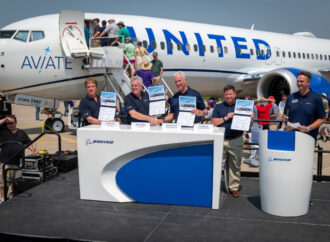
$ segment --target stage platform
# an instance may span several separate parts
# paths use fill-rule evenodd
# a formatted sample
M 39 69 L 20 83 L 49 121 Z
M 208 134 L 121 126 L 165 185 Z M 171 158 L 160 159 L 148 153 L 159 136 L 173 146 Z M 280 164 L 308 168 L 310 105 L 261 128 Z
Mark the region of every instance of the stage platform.
M 330 183 L 313 183 L 312 194 L 313 205 L 307 215 L 293 218 L 286 218 L 269 215 L 261 211 L 259 193 L 259 179 L 242 178 L 241 197 L 235 198 L 222 192 L 219 211 L 208 208 L 150 204 L 101 202 L 81 200 L 79 198 L 78 171 L 74 170 L 36 187 L 0 205 L 0 241 L 11 241 L 10 238 L 22 241 L 42 241 L 46 238 L 53 240 L 58 239 L 92 241 L 213 241 L 329 241 L 330 235 Z

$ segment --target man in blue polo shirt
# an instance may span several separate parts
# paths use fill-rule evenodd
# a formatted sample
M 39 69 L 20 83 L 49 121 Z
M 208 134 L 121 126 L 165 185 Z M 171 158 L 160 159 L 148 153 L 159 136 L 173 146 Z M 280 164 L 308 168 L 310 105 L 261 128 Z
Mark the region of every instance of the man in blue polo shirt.
M 80 114 L 81 114 L 84 121 L 83 122 L 83 126 L 91 124 L 101 124 L 101 120 L 98 119 L 101 104 L 100 102 L 100 98 L 97 94 L 96 96 L 97 86 L 97 82 L 96 80 L 92 78 L 87 78 L 84 84 L 87 92 L 87 93 L 86 97 L 82 99 L 79 106 Z
M 308 134 L 312 136 L 316 140 L 318 134 L 318 130 L 321 124 L 323 124 L 326 116 L 325 113 L 322 100 L 320 96 L 309 88 L 310 83 L 312 74 L 309 72 L 303 71 L 297 74 L 297 86 L 299 91 L 290 95 L 287 99 L 286 104 L 284 110 L 283 121 L 288 115 L 289 122 L 286 127 L 286 130 L 297 130 Z M 290 126 L 290 124 L 294 124 L 299 122 L 300 126 L 295 128 Z
M 126 110 L 128 114 L 128 124 L 131 124 L 131 122 L 149 122 L 154 125 L 157 125 L 162 122 L 155 116 L 149 116 L 149 98 L 148 93 L 144 92 L 142 92 L 142 79 L 139 77 L 135 76 L 131 81 L 131 93 L 124 97 L 124 105 Z
M 177 121 L 177 120 L 179 113 L 179 96 L 187 96 L 196 97 L 196 98 L 197 106 L 196 104 L 197 109 L 192 110 L 192 113 L 196 115 L 195 118 L 194 123 L 198 123 L 202 120 L 202 116 L 206 116 L 208 112 L 208 111 L 199 92 L 187 86 L 185 75 L 183 72 L 179 71 L 174 76 L 175 84 L 178 90 L 178 92 L 174 94 L 170 101 L 170 113 L 165 117 L 164 121 L 167 122 L 171 122 L 173 119 Z
M 225 127 L 225 137 L 224 144 L 223 161 L 225 165 L 225 176 L 227 179 L 226 183 L 229 190 L 235 198 L 239 197 L 240 176 L 241 168 L 241 162 L 243 154 L 243 146 L 244 142 L 243 137 L 243 131 L 233 130 L 231 129 L 232 119 L 234 116 L 235 105 L 236 99 L 236 94 L 235 87 L 231 85 L 224 86 L 224 97 L 225 101 L 215 106 L 211 120 L 211 123 L 219 127 Z M 251 122 L 252 124 L 254 115 L 251 114 L 252 117 Z

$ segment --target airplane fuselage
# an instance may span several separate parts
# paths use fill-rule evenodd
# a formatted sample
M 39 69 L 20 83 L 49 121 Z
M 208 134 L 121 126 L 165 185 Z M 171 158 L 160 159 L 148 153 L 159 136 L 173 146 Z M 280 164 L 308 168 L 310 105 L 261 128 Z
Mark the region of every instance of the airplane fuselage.
M 330 41 L 311 37 L 283 34 L 197 23 L 139 16 L 89 13 L 85 13 L 85 19 L 90 20 L 97 18 L 101 20 L 107 20 L 113 18 L 117 21 L 124 21 L 131 37 L 136 38 L 146 43 L 148 52 L 157 51 L 164 65 L 164 77 L 175 92 L 173 74 L 178 71 L 184 71 L 189 85 L 193 88 L 201 92 L 203 96 L 220 96 L 225 84 L 234 84 L 241 95 L 256 95 L 256 85 L 247 85 L 244 81 L 246 76 L 256 73 L 266 73 L 275 69 L 292 68 L 311 71 L 330 81 L 328 73 L 322 73 L 318 70 L 329 68 L 330 62 Z M 84 80 L 89 76 L 95 76 L 99 83 L 100 91 L 104 86 L 104 77 L 100 74 L 89 74 L 87 70 L 82 69 L 82 58 L 69 58 L 64 55 L 61 44 L 59 29 L 59 14 L 52 14 L 23 20 L 9 25 L 2 29 L 17 31 L 10 39 L 0 39 L 0 66 L 0 90 L 10 95 L 21 93 L 42 97 L 55 98 L 63 100 L 79 99 L 86 95 L 83 84 Z M 31 36 L 31 31 L 44 31 L 44 38 L 33 41 L 24 41 L 15 39 L 18 31 L 29 31 L 28 36 Z

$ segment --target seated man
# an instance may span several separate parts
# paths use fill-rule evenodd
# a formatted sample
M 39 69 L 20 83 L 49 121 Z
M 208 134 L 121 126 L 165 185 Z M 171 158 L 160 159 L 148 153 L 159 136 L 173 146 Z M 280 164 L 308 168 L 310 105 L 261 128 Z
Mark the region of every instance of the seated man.
M 81 100 L 79 108 L 81 114 L 83 119 L 83 126 L 85 126 L 91 124 L 101 124 L 101 120 L 98 119 L 101 104 L 100 102 L 100 98 L 97 94 L 96 96 L 97 86 L 97 82 L 96 80 L 92 78 L 87 78 L 84 84 L 87 92 L 87 93 L 86 97 Z
M 31 140 L 26 133 L 26 132 L 16 127 L 17 121 L 15 115 L 10 115 L 0 120 L 0 143 L 7 141 L 16 141 L 20 142 L 25 145 L 31 142 Z M 0 195 L 1 201 L 3 201 L 4 195 L 2 167 L 4 162 L 6 161 L 16 153 L 16 154 L 7 165 L 6 168 L 10 167 L 12 168 L 16 168 L 19 166 L 21 155 L 22 154 L 17 152 L 22 148 L 17 144 L 6 144 L 1 148 L 0 159 Z M 9 171 L 9 178 L 12 179 L 16 178 L 20 176 L 20 171 Z M 29 147 L 32 153 L 36 153 L 34 148 L 31 144 Z M 13 192 L 13 185 L 11 184 L 8 191 L 9 193 Z
M 131 93 L 124 97 L 124 105 L 126 110 L 128 114 L 128 123 L 131 124 L 131 122 L 145 122 L 145 121 L 149 122 L 154 125 L 161 123 L 161 120 L 158 120 L 157 117 L 153 116 L 149 116 L 149 98 L 148 93 L 144 92 L 142 92 L 142 79 L 139 77 L 135 76 L 131 81 Z
M 185 75 L 183 72 L 179 71 L 180 72 L 175 73 L 174 78 L 175 84 L 178 90 L 171 99 L 170 104 L 170 113 L 166 116 L 164 121 L 167 122 L 171 122 L 174 120 L 173 119 L 177 121 L 179 114 L 179 97 L 182 96 L 189 96 L 196 97 L 196 98 L 197 106 L 196 104 L 197 109 L 192 110 L 192 113 L 196 115 L 194 122 L 194 123 L 198 123 L 202 121 L 202 116 L 206 116 L 208 113 L 208 111 L 200 94 L 200 93 L 193 89 L 188 86 L 186 82 Z

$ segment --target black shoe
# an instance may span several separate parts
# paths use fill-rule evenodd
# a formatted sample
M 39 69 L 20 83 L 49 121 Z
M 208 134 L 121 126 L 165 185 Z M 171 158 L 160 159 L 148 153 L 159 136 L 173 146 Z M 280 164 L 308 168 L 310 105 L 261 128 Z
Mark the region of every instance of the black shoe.
M 323 136 L 321 136 L 317 139 L 320 140 L 324 140 Z

